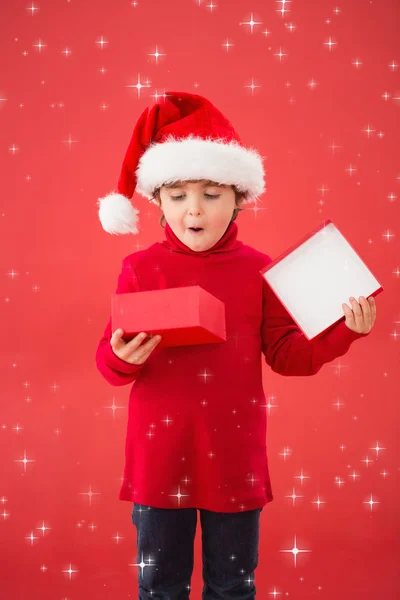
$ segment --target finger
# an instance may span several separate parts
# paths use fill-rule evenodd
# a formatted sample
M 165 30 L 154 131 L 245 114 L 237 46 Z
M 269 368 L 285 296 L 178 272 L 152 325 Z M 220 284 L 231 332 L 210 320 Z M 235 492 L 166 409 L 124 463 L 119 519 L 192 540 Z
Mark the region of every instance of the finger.
M 116 329 L 112 334 L 110 341 L 111 345 L 113 346 L 117 345 L 120 340 L 121 339 L 124 332 L 122 329 Z
M 154 336 L 139 348 L 138 353 L 138 358 L 141 362 L 145 362 L 150 355 L 161 340 L 161 336 Z
M 374 324 L 376 317 L 376 304 L 375 300 L 373 296 L 371 296 L 368 300 L 370 304 L 372 316 L 372 325 Z
M 355 323 L 358 331 L 361 331 L 365 329 L 363 314 L 362 309 L 360 305 L 354 297 L 350 297 L 350 301 L 351 303 L 354 316 Z
M 364 323 L 367 328 L 368 332 L 371 329 L 372 325 L 372 318 L 370 306 L 369 302 L 364 297 L 360 296 L 359 299 L 363 315 Z
M 351 308 L 345 303 L 343 303 L 342 306 L 344 313 L 346 317 L 346 321 L 350 324 L 351 324 L 355 327 L 354 313 L 353 312 Z

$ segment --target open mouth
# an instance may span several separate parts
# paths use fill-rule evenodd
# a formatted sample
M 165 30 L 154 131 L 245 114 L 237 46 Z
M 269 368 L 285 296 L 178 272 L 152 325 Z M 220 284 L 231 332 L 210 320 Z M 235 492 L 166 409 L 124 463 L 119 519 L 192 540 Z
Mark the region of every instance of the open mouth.
M 200 233 L 205 230 L 202 228 L 191 228 L 193 227 L 187 229 L 193 233 Z

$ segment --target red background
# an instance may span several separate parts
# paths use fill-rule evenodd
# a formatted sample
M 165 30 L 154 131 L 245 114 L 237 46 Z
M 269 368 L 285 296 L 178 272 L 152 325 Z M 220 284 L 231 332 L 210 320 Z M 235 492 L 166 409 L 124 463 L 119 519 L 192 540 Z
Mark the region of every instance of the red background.
M 264 363 L 264 389 L 270 400 L 268 434 L 269 461 L 275 500 L 262 512 L 259 564 L 255 579 L 258 598 L 390 600 L 399 597 L 399 464 L 398 425 L 400 316 L 399 303 L 400 67 L 399 26 L 400 6 L 395 0 L 331 2 L 324 0 L 286 2 L 286 13 L 282 14 L 282 2 L 216 0 L 214 8 L 207 0 L 40 1 L 32 2 L 2 2 L 0 50 L 0 154 L 3 192 L 0 200 L 2 373 L 1 460 L 1 586 L 4 599 L 56 600 L 137 598 L 136 531 L 131 522 L 131 504 L 117 500 L 122 474 L 129 388 L 111 388 L 95 368 L 95 349 L 106 324 L 123 256 L 163 239 L 158 209 L 136 194 L 132 201 L 140 211 L 140 235 L 116 237 L 103 232 L 97 216 L 97 198 L 115 188 L 122 160 L 136 120 L 155 95 L 169 90 L 196 92 L 209 98 L 233 123 L 245 145 L 257 147 L 265 159 L 267 189 L 256 209 L 252 204 L 238 216 L 239 238 L 274 258 L 329 217 L 364 259 L 385 290 L 377 298 L 377 320 L 371 336 L 354 344 L 347 355 L 328 364 L 313 378 L 278 376 Z M 201 598 L 201 543 L 198 523 L 191 597 Z M 301 551 L 294 561 L 294 542 Z

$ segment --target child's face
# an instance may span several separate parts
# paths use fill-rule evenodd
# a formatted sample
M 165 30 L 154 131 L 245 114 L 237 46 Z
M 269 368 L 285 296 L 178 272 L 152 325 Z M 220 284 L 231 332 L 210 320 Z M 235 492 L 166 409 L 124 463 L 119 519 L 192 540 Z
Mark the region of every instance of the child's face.
M 160 189 L 161 208 L 167 222 L 178 239 L 194 251 L 202 251 L 207 250 L 216 244 L 225 232 L 233 216 L 233 212 L 236 207 L 234 188 L 230 185 L 222 185 L 207 181 L 189 182 L 187 181 L 164 185 Z M 203 230 L 197 234 L 191 231 L 190 227 L 199 227 Z

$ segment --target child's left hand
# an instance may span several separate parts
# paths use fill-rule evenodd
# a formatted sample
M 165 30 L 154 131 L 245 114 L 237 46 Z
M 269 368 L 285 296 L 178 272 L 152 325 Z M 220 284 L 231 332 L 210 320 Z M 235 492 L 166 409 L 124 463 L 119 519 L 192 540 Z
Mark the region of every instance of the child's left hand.
M 366 334 L 370 332 L 375 322 L 376 316 L 376 306 L 374 298 L 371 296 L 368 300 L 363 297 L 359 297 L 360 304 L 352 297 L 349 298 L 352 305 L 352 309 L 345 303 L 341 304 L 346 317 L 345 322 L 348 328 L 354 332 Z

